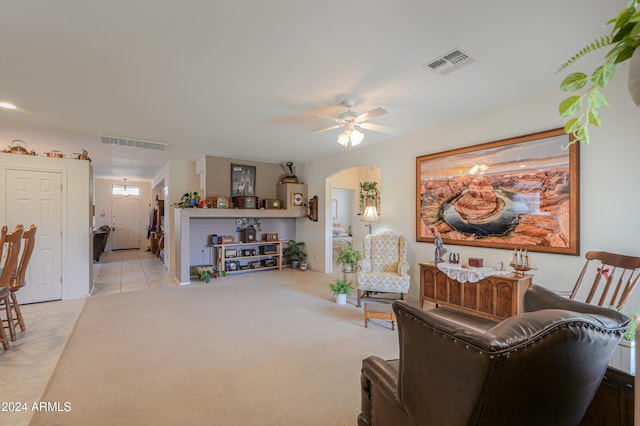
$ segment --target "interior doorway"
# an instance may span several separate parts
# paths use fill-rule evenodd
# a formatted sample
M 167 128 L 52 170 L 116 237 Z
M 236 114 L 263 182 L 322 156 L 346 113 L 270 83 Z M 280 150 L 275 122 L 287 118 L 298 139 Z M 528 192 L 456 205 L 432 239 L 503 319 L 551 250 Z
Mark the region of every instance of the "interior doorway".
M 136 249 L 140 249 L 140 213 L 140 200 L 127 198 L 113 198 L 111 201 L 111 211 L 112 215 L 110 236 L 111 240 L 111 250 Z
M 334 271 L 333 255 L 339 245 L 347 243 L 362 253 L 364 236 L 368 233 L 365 222 L 361 222 L 360 199 L 360 183 L 376 181 L 381 186 L 381 169 L 373 166 L 359 166 L 350 168 L 337 172 L 326 179 L 326 221 L 325 225 L 330 232 L 326 233 L 328 240 L 325 245 L 325 271 L 330 273 Z M 345 231 L 334 229 L 336 224 Z

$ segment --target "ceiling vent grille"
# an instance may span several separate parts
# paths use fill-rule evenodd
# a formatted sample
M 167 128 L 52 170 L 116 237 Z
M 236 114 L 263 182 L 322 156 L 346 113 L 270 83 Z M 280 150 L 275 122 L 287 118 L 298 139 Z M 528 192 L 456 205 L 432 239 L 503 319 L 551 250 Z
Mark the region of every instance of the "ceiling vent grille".
M 114 137 L 104 136 L 100 135 L 99 137 L 101 142 L 105 144 L 117 146 L 121 146 L 135 148 L 156 150 L 160 151 L 164 151 L 168 148 L 168 144 L 127 139 Z
M 440 74 L 447 74 L 463 66 L 475 61 L 476 59 L 459 48 L 457 48 L 423 65 L 423 67 L 430 69 Z

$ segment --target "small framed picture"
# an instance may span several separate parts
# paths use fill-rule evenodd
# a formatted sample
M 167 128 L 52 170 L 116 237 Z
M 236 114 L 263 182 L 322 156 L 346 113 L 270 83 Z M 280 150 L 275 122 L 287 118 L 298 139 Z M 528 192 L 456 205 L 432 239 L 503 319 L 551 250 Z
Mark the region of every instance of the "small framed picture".
M 231 197 L 242 196 L 255 196 L 256 168 L 255 166 L 242 165 L 238 164 L 231 164 Z

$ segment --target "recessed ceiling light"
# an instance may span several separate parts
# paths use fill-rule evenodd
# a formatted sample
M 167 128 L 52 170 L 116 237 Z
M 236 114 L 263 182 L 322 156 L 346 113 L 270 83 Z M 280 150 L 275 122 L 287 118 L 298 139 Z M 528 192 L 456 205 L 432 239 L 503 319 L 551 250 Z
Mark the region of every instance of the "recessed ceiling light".
M 0 107 L 7 109 L 13 109 L 11 110 L 18 108 L 14 105 L 9 103 L 4 102 L 0 102 Z

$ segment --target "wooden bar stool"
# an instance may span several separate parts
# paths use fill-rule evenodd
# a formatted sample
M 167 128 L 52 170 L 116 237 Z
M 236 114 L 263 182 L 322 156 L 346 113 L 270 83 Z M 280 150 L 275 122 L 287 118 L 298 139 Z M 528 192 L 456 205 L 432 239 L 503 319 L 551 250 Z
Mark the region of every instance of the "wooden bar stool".
M 13 321 L 11 340 L 15 342 L 16 338 L 15 330 L 18 326 L 23 333 L 26 329 L 25 323 L 20 308 L 16 294 L 18 290 L 26 285 L 26 272 L 35 244 L 36 227 L 33 223 L 28 229 L 24 231 L 22 236 L 23 244 L 22 254 L 18 265 L 17 274 L 14 275 L 14 279 L 11 282 L 9 288 L 11 298 L 9 307 L 15 315 Z
M 7 228 L 5 225 L 0 232 L 0 259 L 5 251 L 5 260 L 0 277 L 0 307 L 4 306 L 6 317 L 2 322 L 6 322 L 11 336 L 15 334 L 13 328 L 14 324 L 10 307 L 10 292 L 9 287 L 17 271 L 18 261 L 21 239 L 23 233 L 23 229 L 22 225 L 18 225 L 14 231 L 10 233 L 7 232 Z M 10 348 L 8 339 L 4 329 L 4 324 L 0 328 L 0 339 L 5 350 Z

